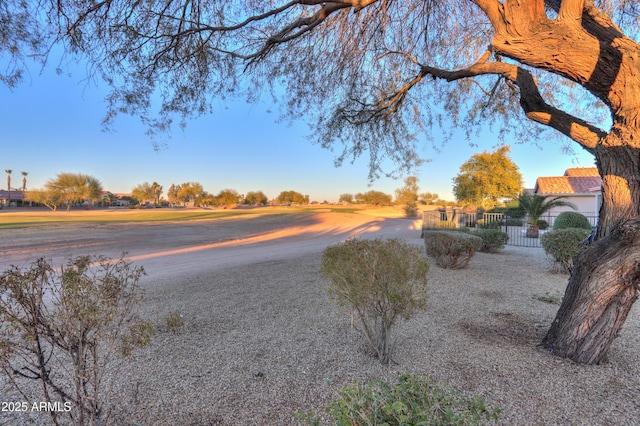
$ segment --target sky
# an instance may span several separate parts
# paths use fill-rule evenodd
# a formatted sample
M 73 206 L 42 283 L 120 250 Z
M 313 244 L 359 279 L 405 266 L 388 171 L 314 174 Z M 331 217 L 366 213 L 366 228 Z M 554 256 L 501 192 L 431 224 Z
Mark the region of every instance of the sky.
M 164 140 L 161 149 L 155 149 L 153 142 L 145 133 L 145 127 L 134 117 L 123 116 L 116 119 L 113 132 L 104 132 L 101 122 L 106 110 L 106 87 L 85 84 L 80 73 L 59 75 L 50 69 L 32 69 L 21 84 L 12 90 L 0 84 L 0 174 L 11 168 L 12 188 L 22 188 L 22 171 L 28 172 L 26 188 L 38 188 L 61 172 L 92 174 L 101 181 L 104 189 L 116 193 L 128 193 L 138 184 L 157 181 L 167 191 L 171 184 L 199 181 L 206 192 L 214 194 L 231 187 L 241 194 L 261 190 L 270 198 L 275 198 L 281 191 L 293 190 L 309 196 L 311 201 L 337 201 L 341 194 L 376 190 L 391 194 L 403 185 L 402 177 L 394 179 L 384 177 L 369 183 L 367 153 L 353 164 L 345 161 L 341 167 L 334 166 L 335 154 L 310 141 L 307 123 L 278 123 L 277 106 L 264 102 L 256 104 L 226 101 L 215 107 L 213 114 L 189 122 L 184 130 L 177 127 Z M 496 138 L 485 130 L 479 139 L 471 141 L 478 146 L 472 148 L 463 136 L 449 141 L 437 152 L 426 147 L 419 154 L 428 161 L 415 172 L 421 192 L 437 193 L 441 199 L 452 200 L 452 180 L 459 172 L 460 166 L 474 154 L 496 149 Z M 574 155 L 563 154 L 560 142 L 549 141 L 542 144 L 511 144 L 511 157 L 523 176 L 525 189 L 534 187 L 537 176 L 561 176 L 568 167 L 590 167 L 594 165 L 593 156 L 578 147 Z

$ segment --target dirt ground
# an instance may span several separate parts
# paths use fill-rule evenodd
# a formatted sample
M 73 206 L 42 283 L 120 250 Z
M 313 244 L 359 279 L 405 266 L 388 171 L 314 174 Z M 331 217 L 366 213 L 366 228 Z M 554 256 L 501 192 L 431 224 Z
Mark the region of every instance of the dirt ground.
M 354 236 L 391 236 L 420 235 L 421 221 L 400 218 L 397 209 L 376 209 L 355 213 L 318 212 L 269 215 L 252 215 L 206 220 L 153 223 L 59 224 L 40 227 L 0 230 L 0 271 L 12 265 L 25 266 L 40 257 L 51 259 L 55 265 L 63 262 L 70 256 L 96 254 L 116 258 L 126 252 L 126 257 L 137 265 L 142 265 L 150 276 L 161 276 L 165 278 L 205 268 L 209 270 L 256 262 L 285 258 L 320 251 L 330 244 Z

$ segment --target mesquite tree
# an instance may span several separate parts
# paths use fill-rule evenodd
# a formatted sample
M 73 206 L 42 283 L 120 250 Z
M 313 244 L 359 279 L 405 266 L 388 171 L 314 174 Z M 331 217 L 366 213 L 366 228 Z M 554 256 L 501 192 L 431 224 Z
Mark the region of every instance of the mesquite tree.
M 102 77 L 111 87 L 106 122 L 119 113 L 137 114 L 154 129 L 164 130 L 175 116 L 185 119 L 210 112 L 212 100 L 240 94 L 252 101 L 268 93 L 283 100 L 281 113 L 293 119 L 308 119 L 320 144 L 327 147 L 342 143 L 337 162 L 369 152 L 372 178 L 380 174 L 381 158 L 391 158 L 402 170 L 419 164 L 418 144 L 429 140 L 432 128 L 473 130 L 479 126 L 491 126 L 506 138 L 549 142 L 548 131 L 594 154 L 602 179 L 603 200 L 595 242 L 578 260 L 559 313 L 542 344 L 557 354 L 580 362 L 595 363 L 602 361 L 638 295 L 639 230 L 634 219 L 640 212 L 640 142 L 638 137 L 640 94 L 640 46 L 637 41 L 640 2 L 636 0 L 335 0 L 264 1 L 246 0 L 105 0 L 98 2 L 4 0 L 0 5 L 0 53 L 12 60 L 3 69 L 2 81 L 12 86 L 21 78 L 22 59 L 45 50 L 51 43 L 62 42 L 69 54 L 83 54 L 95 76 Z M 161 106 L 150 101 L 161 98 Z

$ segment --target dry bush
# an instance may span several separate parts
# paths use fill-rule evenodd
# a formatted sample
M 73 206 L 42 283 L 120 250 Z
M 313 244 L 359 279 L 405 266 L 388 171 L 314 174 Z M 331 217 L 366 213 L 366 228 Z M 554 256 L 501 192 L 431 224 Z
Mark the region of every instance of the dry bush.
M 398 318 L 408 319 L 415 311 L 426 307 L 428 262 L 418 246 L 406 243 L 399 239 L 381 240 L 364 240 L 351 239 L 328 248 L 322 254 L 322 272 L 330 281 L 328 292 L 333 301 L 350 314 L 355 314 L 360 321 L 363 333 L 376 357 L 383 363 L 387 363 L 391 360 L 389 338 L 391 328 Z
M 475 254 L 482 247 L 483 241 L 481 237 L 462 232 L 452 231 L 431 231 L 425 230 L 423 236 L 425 243 L 427 255 L 435 259 L 436 264 L 440 267 L 447 269 L 457 269 L 466 267 L 471 259 Z
M 140 319 L 138 313 L 142 295 L 138 282 L 144 272 L 142 268 L 134 268 L 121 257 L 117 262 L 104 257 L 78 256 L 55 270 L 46 259 L 39 259 L 26 269 L 12 267 L 4 272 L 0 277 L 0 366 L 10 382 L 27 401 L 43 401 L 58 410 L 48 410 L 53 424 L 95 425 L 108 423 L 111 405 L 108 397 L 122 361 L 136 348 L 148 344 L 153 333 L 151 324 Z M 34 381 L 39 382 L 39 387 L 29 386 Z

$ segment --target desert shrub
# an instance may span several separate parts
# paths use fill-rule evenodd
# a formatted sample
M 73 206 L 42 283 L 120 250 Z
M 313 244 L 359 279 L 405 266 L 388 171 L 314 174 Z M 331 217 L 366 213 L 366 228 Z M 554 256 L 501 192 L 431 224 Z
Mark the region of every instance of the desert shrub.
M 456 222 L 450 221 L 441 221 L 439 222 L 435 222 L 434 227 L 435 225 L 435 229 L 458 229 L 458 225 Z
M 573 228 L 592 230 L 592 226 L 589 221 L 587 217 L 577 212 L 568 211 L 560 213 L 554 222 L 553 229 L 554 230 Z
M 583 240 L 590 234 L 590 230 L 574 228 L 553 230 L 543 234 L 540 240 L 545 252 L 553 258 L 556 265 L 562 272 L 569 272 L 578 256 L 584 247 Z
M 369 347 L 382 363 L 390 362 L 391 348 L 389 342 L 390 330 L 398 318 L 409 319 L 415 311 L 426 308 L 428 264 L 419 247 L 398 239 L 380 240 L 358 240 L 354 238 L 326 248 L 322 256 L 322 273 L 330 280 L 328 292 L 332 300 L 350 314 L 355 314 L 360 323 Z
M 70 423 L 78 425 L 107 423 L 111 406 L 109 402 L 111 386 L 124 359 L 136 348 L 149 343 L 153 333 L 151 324 L 141 319 L 138 314 L 142 293 L 137 282 L 144 272 L 142 268 L 133 268 L 121 258 L 117 261 L 97 256 L 78 256 L 55 270 L 47 260 L 39 259 L 28 268 L 10 267 L 0 277 L 0 366 L 10 382 L 26 400 L 41 401 L 63 409 L 48 411 L 53 424 Z M 29 381 L 39 381 L 39 387 L 29 386 Z
M 506 223 L 507 226 L 523 226 L 523 220 L 519 218 L 507 218 Z
M 479 229 L 500 229 L 502 224 L 501 221 L 495 221 L 497 220 L 490 221 L 486 221 L 483 219 L 479 220 L 478 220 L 477 224 Z
M 483 242 L 481 237 L 467 233 L 448 231 L 424 231 L 424 237 L 427 255 L 435 259 L 436 264 L 443 268 L 462 268 L 466 267 L 469 261 L 482 246 Z
M 173 333 L 177 333 L 180 328 L 184 327 L 185 323 L 184 319 L 180 313 L 176 311 L 171 311 L 164 319 L 166 329 Z
M 504 247 L 509 238 L 508 234 L 499 230 L 493 229 L 477 229 L 469 231 L 470 234 L 482 238 L 482 244 L 479 250 L 482 252 L 493 253 L 497 252 Z
M 328 404 L 325 408 L 331 423 L 335 425 L 477 425 L 492 421 L 497 421 L 501 410 L 487 406 L 483 398 L 479 397 L 471 398 L 460 394 L 451 386 L 438 386 L 427 377 L 402 374 L 395 385 L 382 380 L 365 384 L 350 384 L 339 391 L 339 399 Z M 308 424 L 319 425 L 320 419 L 309 413 L 301 419 Z
M 549 225 L 547 221 L 540 219 L 539 221 L 538 219 L 537 225 L 539 230 L 545 230 L 549 228 Z

